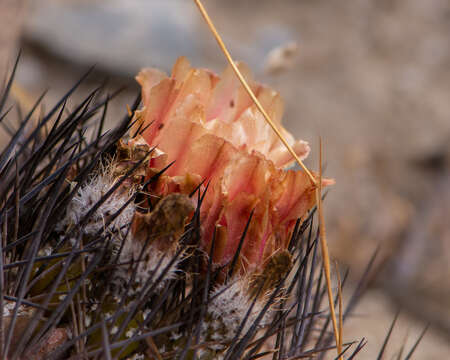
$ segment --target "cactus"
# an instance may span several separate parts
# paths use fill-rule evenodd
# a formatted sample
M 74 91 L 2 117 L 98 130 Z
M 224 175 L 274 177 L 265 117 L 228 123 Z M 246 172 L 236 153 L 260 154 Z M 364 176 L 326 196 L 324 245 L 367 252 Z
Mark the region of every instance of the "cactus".
M 102 119 L 110 98 L 97 98 L 98 88 L 70 112 L 64 105 L 88 73 L 35 125 L 31 119 L 38 104 L 21 120 L 20 125 L 0 154 L 1 299 L 3 310 L 0 320 L 0 354 L 6 359 L 64 359 L 87 358 L 146 359 L 252 359 L 267 356 L 274 359 L 321 356 L 331 347 L 330 316 L 324 302 L 325 286 L 321 266 L 317 229 L 314 225 L 315 201 L 303 173 L 284 169 L 285 156 L 274 141 L 276 163 L 270 160 L 270 149 L 242 147 L 231 138 L 214 138 L 208 129 L 175 156 L 151 140 L 156 135 L 169 148 L 171 131 L 181 130 L 178 116 L 195 93 L 196 85 L 176 78 L 184 71 L 225 86 L 212 73 L 189 69 L 183 59 L 171 78 L 161 76 L 151 86 L 181 86 L 183 96 L 171 104 L 181 106 L 163 121 L 147 124 L 152 100 L 163 101 L 162 97 L 143 86 L 143 109 L 138 96 L 131 112 L 110 131 L 102 134 Z M 224 151 L 216 161 L 223 168 L 208 168 L 206 179 L 200 171 L 210 153 L 197 153 L 198 158 L 191 158 L 197 139 L 203 144 L 220 145 Z M 4 107 L 18 60 L 0 101 L 0 118 L 11 116 Z M 199 102 L 195 108 L 195 116 L 218 110 L 214 99 L 211 107 Z M 84 131 L 92 120 L 98 123 L 97 135 L 89 140 Z M 244 106 L 243 94 L 236 90 L 235 106 Z M 353 346 L 353 357 L 364 346 L 361 342 Z M 305 142 L 297 142 L 299 150 L 307 151 Z M 256 116 L 249 107 L 247 121 Z M 43 128 L 50 127 L 48 135 L 43 137 Z M 203 121 L 201 117 L 193 120 L 195 126 Z M 161 134 L 164 127 L 168 129 L 166 139 Z M 178 155 L 180 164 L 171 163 Z

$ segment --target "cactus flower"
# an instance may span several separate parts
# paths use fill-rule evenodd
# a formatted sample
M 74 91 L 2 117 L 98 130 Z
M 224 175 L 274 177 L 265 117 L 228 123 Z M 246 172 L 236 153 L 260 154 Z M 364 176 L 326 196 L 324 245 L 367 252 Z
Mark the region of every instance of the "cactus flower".
M 315 203 L 314 186 L 304 172 L 284 169 L 294 160 L 259 112 L 229 66 L 220 78 L 207 70 L 192 68 L 186 58 L 179 58 L 174 66 L 170 77 L 155 69 L 143 69 L 136 78 L 142 88 L 143 108 L 137 112 L 135 128 L 145 129 L 140 133 L 149 146 L 154 146 L 167 155 L 167 163 L 174 162 L 153 190 L 160 196 L 175 192 L 188 193 L 203 181 L 202 190 L 209 184 L 200 212 L 202 240 L 201 245 L 205 251 L 209 250 L 214 232 L 216 232 L 216 242 L 213 260 L 215 264 L 225 265 L 232 260 L 252 211 L 253 215 L 242 247 L 238 266 L 251 271 L 260 270 L 275 251 L 286 249 L 296 220 L 305 216 Z M 278 93 L 253 81 L 245 65 L 238 65 L 261 103 L 299 157 L 304 160 L 310 149 L 306 142 L 296 139 L 281 126 L 283 103 Z M 327 186 L 331 181 L 324 181 Z

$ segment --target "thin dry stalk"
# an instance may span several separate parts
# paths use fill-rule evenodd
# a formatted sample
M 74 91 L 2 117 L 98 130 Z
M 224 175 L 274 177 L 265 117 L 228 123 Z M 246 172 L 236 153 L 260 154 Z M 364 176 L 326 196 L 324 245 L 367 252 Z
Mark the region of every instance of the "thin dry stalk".
M 320 137 L 319 141 L 320 145 L 319 158 L 319 177 L 318 186 L 316 189 L 316 201 L 318 210 L 319 218 L 319 224 L 320 240 L 321 248 L 323 259 L 323 266 L 326 280 L 327 292 L 329 304 L 330 313 L 332 322 L 336 345 L 337 353 L 341 355 L 342 349 L 341 342 L 337 323 L 332 290 L 331 281 L 330 261 L 328 247 L 326 239 L 326 234 L 322 202 L 322 140 Z M 338 359 L 341 360 L 342 356 Z
M 342 283 L 340 273 L 339 271 L 337 262 L 334 264 L 336 265 L 336 269 L 335 270 L 337 275 L 338 287 L 338 296 L 339 316 L 339 341 L 338 348 L 342 349 L 343 335 L 343 308 L 342 287 Z

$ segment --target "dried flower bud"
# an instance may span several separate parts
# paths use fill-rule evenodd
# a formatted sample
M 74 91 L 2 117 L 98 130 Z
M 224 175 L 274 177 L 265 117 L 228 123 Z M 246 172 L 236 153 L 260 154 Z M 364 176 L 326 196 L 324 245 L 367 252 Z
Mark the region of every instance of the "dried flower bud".
M 276 287 L 281 280 L 292 268 L 292 258 L 290 254 L 287 250 L 282 250 L 273 254 L 268 260 L 264 267 L 263 271 L 260 273 L 255 273 L 250 275 L 251 278 L 249 288 L 249 294 L 252 296 L 256 296 L 258 292 L 264 294 Z
M 132 231 L 134 239 L 142 243 L 150 241 L 162 250 L 166 249 L 168 243 L 174 243 L 181 235 L 184 229 L 186 219 L 191 215 L 194 210 L 193 202 L 186 195 L 178 194 L 170 194 L 159 201 L 153 211 L 147 214 L 143 214 L 136 212 L 132 227 Z
M 131 174 L 130 179 L 126 179 L 123 186 L 132 186 L 141 182 L 141 180 L 147 176 L 149 167 L 161 167 L 166 161 L 167 156 L 157 149 L 151 149 L 150 147 L 142 137 L 138 135 L 134 138 L 126 140 L 120 139 L 117 145 L 116 154 L 116 158 L 114 159 L 113 174 L 114 177 L 118 177 L 124 175 L 132 168 L 136 166 L 138 162 L 142 162 L 140 166 Z
M 187 196 L 180 194 L 172 194 L 160 200 L 153 211 L 147 214 L 136 212 L 132 225 L 131 234 L 126 240 L 120 256 L 121 262 L 139 261 L 137 262 L 136 278 L 137 286 L 141 286 L 146 281 L 148 277 L 153 275 L 154 281 L 165 271 L 164 279 L 160 284 L 161 288 L 165 281 L 174 278 L 180 258 L 171 265 L 169 269 L 166 269 L 178 249 L 178 241 L 184 230 L 185 223 L 194 210 L 193 204 Z M 123 267 L 117 271 L 125 271 Z

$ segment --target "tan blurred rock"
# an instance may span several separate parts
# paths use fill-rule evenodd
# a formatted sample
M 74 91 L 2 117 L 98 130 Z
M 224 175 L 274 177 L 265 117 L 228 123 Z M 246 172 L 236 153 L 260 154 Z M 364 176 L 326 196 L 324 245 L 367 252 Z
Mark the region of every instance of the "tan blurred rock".
M 394 306 L 387 296 L 378 290 L 372 290 L 365 295 L 352 316 L 348 320 L 344 327 L 344 341 L 361 340 L 363 336 L 367 342 L 366 346 L 362 349 L 358 358 L 363 359 L 376 359 L 378 355 L 391 324 L 395 316 L 396 311 Z M 385 359 L 395 359 L 404 344 L 403 358 L 406 356 L 425 327 L 427 323 L 415 320 L 413 316 L 406 312 L 402 312 L 397 322 L 385 352 Z M 431 328 L 426 333 L 413 355 L 412 359 L 428 360 L 443 359 L 447 359 L 450 352 L 450 343 L 442 335 Z M 335 353 L 330 351 L 327 358 L 331 360 L 335 358 Z M 349 288 L 347 294 L 351 292 Z

